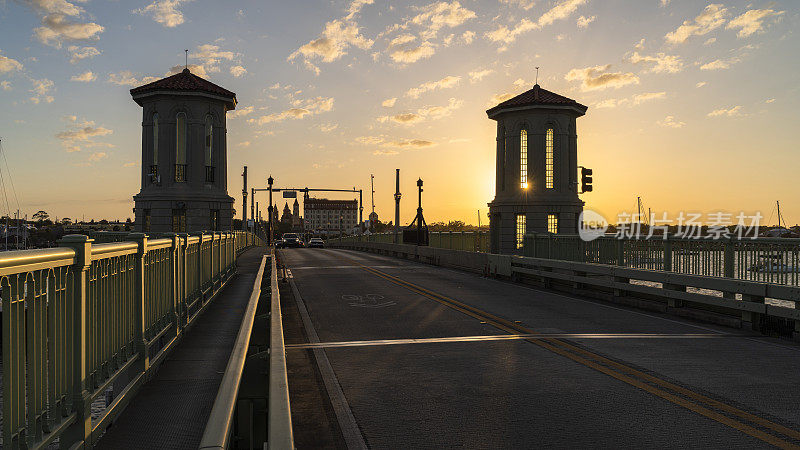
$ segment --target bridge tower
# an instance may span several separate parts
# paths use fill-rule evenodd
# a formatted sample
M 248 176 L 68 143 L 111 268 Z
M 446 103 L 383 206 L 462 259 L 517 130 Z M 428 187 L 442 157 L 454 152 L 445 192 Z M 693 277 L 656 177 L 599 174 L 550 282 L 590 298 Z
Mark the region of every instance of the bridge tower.
M 191 232 L 209 230 L 231 230 L 234 199 L 227 194 L 226 112 L 235 108 L 237 102 L 235 94 L 184 69 L 182 72 L 130 90 L 133 100 L 143 109 L 141 191 L 134 196 L 136 229 L 145 232 Z
M 577 233 L 579 216 L 585 204 L 578 198 L 577 149 L 576 119 L 585 114 L 587 107 L 573 100 L 541 88 L 537 83 L 533 88 L 488 110 L 486 115 L 497 122 L 496 197 L 488 204 L 490 211 L 490 230 L 491 252 L 496 253 L 521 253 L 524 234 L 532 232 Z

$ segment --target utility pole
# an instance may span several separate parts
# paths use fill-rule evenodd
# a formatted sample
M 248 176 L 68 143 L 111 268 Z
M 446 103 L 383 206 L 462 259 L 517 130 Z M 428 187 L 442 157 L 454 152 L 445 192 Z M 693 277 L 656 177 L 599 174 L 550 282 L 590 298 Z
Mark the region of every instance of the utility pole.
M 363 208 L 364 210 L 363 203 L 363 190 L 359 188 L 359 223 L 358 228 L 363 234 Z
M 375 192 L 374 187 L 374 174 L 371 174 L 371 212 L 373 213 L 375 212 L 374 195 Z
M 255 213 L 255 188 L 251 188 L 251 201 L 250 205 L 251 209 L 251 219 L 252 217 L 254 223 L 253 232 L 255 231 L 255 218 L 256 220 Z
M 247 166 L 244 166 L 242 175 L 243 179 L 243 188 L 242 192 L 243 198 L 243 207 L 242 211 L 243 213 L 242 226 L 242 230 L 245 231 L 247 230 Z
M 395 245 L 400 243 L 400 227 L 399 223 L 400 219 L 400 202 L 401 198 L 399 176 L 400 169 L 396 169 L 396 193 L 394 194 L 395 202 L 395 208 L 394 241 Z
M 273 206 L 272 189 L 274 178 L 270 175 L 268 179 L 269 206 L 268 211 L 269 216 L 268 219 L 268 232 L 267 241 L 269 247 L 272 244 L 273 226 Z

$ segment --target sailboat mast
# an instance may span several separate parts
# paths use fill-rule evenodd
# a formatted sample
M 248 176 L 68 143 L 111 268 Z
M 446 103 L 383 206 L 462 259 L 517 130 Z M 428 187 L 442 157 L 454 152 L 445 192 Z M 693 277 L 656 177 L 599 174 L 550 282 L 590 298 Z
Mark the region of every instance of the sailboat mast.
M 781 220 L 780 205 L 779 201 L 776 201 L 777 207 L 778 224 L 778 228 L 782 227 L 781 226 Z

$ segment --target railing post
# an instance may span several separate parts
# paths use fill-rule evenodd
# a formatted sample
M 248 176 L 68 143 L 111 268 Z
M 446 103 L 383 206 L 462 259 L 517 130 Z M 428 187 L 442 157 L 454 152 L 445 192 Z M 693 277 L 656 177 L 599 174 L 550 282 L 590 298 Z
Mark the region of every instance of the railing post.
M 204 273 L 204 264 L 205 256 L 203 248 L 204 239 L 204 235 L 201 231 L 198 234 L 197 263 L 197 280 L 199 295 L 200 305 L 204 304 L 205 300 L 204 296 L 205 282 L 203 275 Z
M 180 314 L 181 307 L 180 298 L 180 283 L 178 282 L 180 274 L 179 260 L 180 242 L 177 233 L 165 233 L 172 241 L 171 251 L 173 264 L 172 265 L 172 271 L 173 275 L 172 280 L 172 299 L 171 303 L 172 307 L 172 317 L 176 335 L 180 334 L 181 325 Z
M 735 259 L 735 251 L 733 238 L 732 237 L 725 240 L 724 255 L 724 276 L 728 278 L 733 278 L 735 275 L 734 265 Z
M 143 373 L 149 369 L 150 365 L 149 356 L 145 334 L 146 330 L 146 302 L 145 273 L 146 269 L 145 264 L 148 242 L 148 236 L 143 233 L 132 233 L 128 238 L 137 243 L 138 247 L 135 260 L 135 273 L 134 304 L 135 309 L 134 322 L 134 341 L 139 358 L 136 364 L 139 371 Z
M 668 272 L 672 271 L 672 240 L 668 237 L 664 240 L 663 263 L 663 270 Z
M 75 424 L 71 425 L 62 437 L 63 447 L 65 448 L 79 442 L 86 442 L 92 432 L 90 390 L 88 377 L 90 369 L 89 365 L 90 327 L 88 323 L 88 309 L 89 271 L 91 264 L 91 247 L 93 240 L 84 235 L 66 235 L 59 242 L 60 246 L 72 248 L 76 254 L 75 263 L 72 269 L 73 275 L 73 298 L 72 329 L 73 333 L 72 350 L 73 363 L 72 409 L 76 414 Z
M 179 250 L 178 250 L 181 254 L 181 265 L 179 272 L 183 285 L 183 289 L 179 299 L 181 306 L 181 318 L 180 322 L 181 328 L 186 327 L 188 320 L 188 309 L 187 302 L 188 298 L 191 293 L 188 290 L 189 275 L 188 272 L 188 234 L 184 233 L 180 233 L 181 243 Z

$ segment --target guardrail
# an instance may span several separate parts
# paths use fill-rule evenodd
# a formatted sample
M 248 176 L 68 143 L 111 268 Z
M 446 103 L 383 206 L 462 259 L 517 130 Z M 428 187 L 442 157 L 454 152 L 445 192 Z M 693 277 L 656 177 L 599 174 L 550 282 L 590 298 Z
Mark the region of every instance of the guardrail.
M 431 231 L 429 234 L 429 247 L 478 252 L 489 252 L 490 248 L 489 233 L 481 231 L 477 232 L 473 231 Z M 330 239 L 331 242 L 369 242 L 394 243 L 395 233 L 373 233 L 371 234 L 365 234 L 339 237 Z M 400 242 L 402 245 L 402 232 L 399 236 Z
M 175 235 L 157 240 L 140 233 L 126 234 L 127 241 L 98 244 L 84 235 L 69 235 L 60 240 L 60 248 L 4 252 L 0 253 L 0 294 L 2 298 L 3 406 L 2 447 L 7 448 L 42 448 L 59 439 L 62 448 L 82 444 L 93 445 L 113 418 L 125 407 L 136 390 L 160 363 L 182 333 L 234 273 L 237 255 L 250 245 L 263 244 L 258 238 L 243 232 L 218 232 L 198 235 Z M 101 401 L 111 387 L 123 387 L 97 417 L 92 418 L 93 403 Z
M 602 264 L 509 255 L 501 255 L 382 243 L 358 242 L 333 242 L 330 246 L 373 252 L 500 277 L 531 282 L 547 287 L 571 291 L 640 306 L 637 300 L 628 301 L 624 298 L 636 296 L 659 305 L 659 310 L 684 315 L 681 311 L 692 309 L 734 318 L 739 326 L 800 339 L 800 309 L 796 309 L 800 296 L 800 288 L 780 284 L 692 274 L 683 274 L 647 269 L 631 268 Z
M 265 256 L 257 275 L 248 305 L 200 444 L 200 449 L 261 448 L 294 449 L 284 343 L 276 261 L 273 249 L 269 256 Z M 268 315 L 268 332 L 261 343 L 251 336 L 256 317 Z M 268 259 L 269 305 L 259 304 L 259 298 L 266 293 L 262 289 L 263 277 Z M 266 406 L 265 422 L 259 422 L 260 414 L 254 414 L 253 404 L 257 402 Z M 269 380 L 262 381 L 266 372 Z M 235 415 L 240 419 L 234 422 Z

